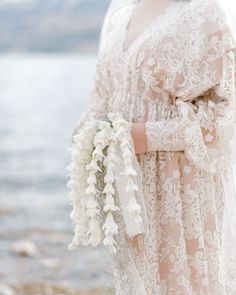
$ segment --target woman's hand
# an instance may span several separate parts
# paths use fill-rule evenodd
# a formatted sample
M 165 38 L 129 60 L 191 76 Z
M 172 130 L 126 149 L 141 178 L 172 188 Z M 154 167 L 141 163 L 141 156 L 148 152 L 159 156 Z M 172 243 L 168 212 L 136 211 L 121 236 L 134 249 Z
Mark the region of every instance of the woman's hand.
M 145 123 L 141 122 L 139 123 L 133 123 L 131 130 L 131 134 L 133 139 L 135 151 L 135 154 L 139 154 L 147 152 L 147 140 L 145 132 Z

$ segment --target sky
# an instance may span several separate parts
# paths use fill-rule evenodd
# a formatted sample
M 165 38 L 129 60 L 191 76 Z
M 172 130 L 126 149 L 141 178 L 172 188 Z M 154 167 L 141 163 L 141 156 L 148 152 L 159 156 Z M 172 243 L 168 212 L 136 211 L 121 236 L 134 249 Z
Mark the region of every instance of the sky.
M 31 2 L 36 0 L 0 0 L 0 4 L 8 4 L 12 3 L 13 4 L 18 3 Z
M 8 4 L 6 5 L 13 4 L 25 3 L 30 2 L 35 2 L 38 0 L 0 0 L 0 5 L 3 5 Z M 68 3 L 77 3 L 85 0 L 64 0 Z M 90 0 L 86 0 L 88 1 Z

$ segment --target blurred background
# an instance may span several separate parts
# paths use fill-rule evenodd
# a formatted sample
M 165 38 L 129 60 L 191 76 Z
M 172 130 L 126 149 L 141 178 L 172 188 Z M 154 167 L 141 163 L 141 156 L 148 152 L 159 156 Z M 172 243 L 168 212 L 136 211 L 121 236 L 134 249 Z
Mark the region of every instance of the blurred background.
M 92 84 L 98 45 L 99 33 L 109 0 L 0 0 L 0 164 L 0 295 L 15 295 L 92 294 L 100 294 L 100 290 L 105 286 L 109 286 L 110 282 L 105 275 L 107 269 L 100 258 L 100 251 L 86 247 L 71 252 L 67 248 L 73 236 L 73 226 L 69 215 L 72 209 L 68 196 L 66 168 L 69 162 L 68 148 L 71 142 L 71 133 L 82 112 L 86 109 L 88 97 Z

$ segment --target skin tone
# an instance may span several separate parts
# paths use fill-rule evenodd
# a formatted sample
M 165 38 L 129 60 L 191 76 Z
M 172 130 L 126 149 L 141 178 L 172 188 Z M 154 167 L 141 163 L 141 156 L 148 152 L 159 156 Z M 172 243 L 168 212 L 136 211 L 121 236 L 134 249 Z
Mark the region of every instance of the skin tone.
M 140 154 L 146 152 L 147 150 L 147 138 L 145 132 L 145 123 L 141 122 L 137 123 L 133 123 L 131 131 L 131 134 L 133 139 L 135 151 L 136 154 Z
M 127 43 L 125 44 L 127 47 L 143 32 L 146 27 L 155 16 L 158 15 L 158 11 L 164 8 L 169 2 L 169 0 L 141 0 L 135 9 L 135 10 L 130 21 L 128 32 L 126 38 Z M 133 140 L 136 155 L 137 154 L 141 154 L 147 152 L 147 137 L 145 133 L 145 122 L 140 122 L 132 124 L 131 133 Z M 142 235 L 137 235 L 130 239 L 128 239 L 130 243 L 136 251 L 140 251 L 139 246 L 139 240 L 142 240 Z M 173 103 L 175 103 L 176 97 L 173 98 Z
M 125 47 L 129 47 L 132 43 L 144 30 L 150 22 L 157 14 L 158 16 L 158 11 L 162 10 L 169 2 L 169 0 L 140 0 L 131 18 L 129 25 L 127 34 L 126 39 Z M 145 122 L 139 122 L 137 123 L 133 123 L 131 133 L 133 139 L 135 151 L 136 154 L 139 154 L 147 152 L 147 138 L 145 132 Z M 175 97 L 173 101 L 175 103 Z

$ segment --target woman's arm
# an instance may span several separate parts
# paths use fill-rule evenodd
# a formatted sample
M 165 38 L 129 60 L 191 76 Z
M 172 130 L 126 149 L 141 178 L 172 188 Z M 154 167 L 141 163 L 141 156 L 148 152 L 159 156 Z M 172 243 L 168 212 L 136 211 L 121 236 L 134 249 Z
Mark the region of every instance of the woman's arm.
M 158 100 L 162 98 L 160 94 L 166 89 L 173 95 L 178 98 L 176 102 L 179 116 L 172 118 L 161 119 L 161 121 L 156 121 L 150 118 L 140 127 L 134 126 L 132 134 L 135 143 L 137 140 L 137 133 L 141 132 L 141 138 L 136 145 L 136 152 L 155 151 L 183 151 L 190 162 L 207 171 L 213 172 L 227 166 L 231 151 L 231 140 L 234 133 L 236 122 L 236 41 L 227 18 L 218 2 L 210 1 L 202 2 L 200 6 L 193 4 L 188 14 L 184 16 L 185 23 L 180 22 L 176 35 L 164 37 L 141 56 L 143 71 L 143 83 L 148 100 L 158 104 Z M 197 21 L 193 22 L 194 17 Z
M 138 123 L 133 123 L 132 128 L 132 137 L 134 142 L 135 150 L 136 154 L 139 154 L 147 152 L 156 151 L 179 151 L 184 150 L 185 145 L 184 136 L 185 121 L 181 119 L 172 119 L 174 120 L 158 121 L 154 122 Z
M 88 98 L 88 106 L 86 110 L 82 113 L 73 131 L 73 135 L 77 133 L 87 119 L 91 115 L 96 118 L 104 117 L 107 113 L 107 107 L 108 89 L 104 85 L 104 76 L 101 71 L 102 67 L 99 63 L 100 63 L 100 57 L 102 49 L 106 40 L 106 37 L 110 29 L 110 25 L 112 9 L 111 3 L 107 11 L 105 16 L 100 34 L 99 41 L 99 46 L 94 77 L 93 78 L 93 88 Z
M 107 112 L 107 102 L 106 95 L 102 94 L 101 93 L 102 88 L 101 84 L 101 80 L 99 72 L 96 67 L 96 72 L 94 77 L 93 88 L 89 96 L 88 101 L 88 106 L 86 110 L 82 113 L 75 127 L 73 132 L 73 136 L 77 133 L 84 123 L 89 117 L 91 115 L 95 118 L 99 118 L 105 116 Z
M 132 124 L 131 133 L 134 145 L 136 155 L 137 154 L 139 154 L 147 152 L 147 137 L 145 131 L 145 123 L 139 122 L 141 123 L 134 123 Z
M 160 121 L 148 121 L 144 123 L 133 124 L 132 135 L 137 153 L 156 151 L 184 151 L 188 159 L 193 163 L 208 171 L 214 172 L 217 165 L 221 165 L 224 161 L 224 155 L 227 156 L 230 141 L 235 125 L 235 79 L 236 49 L 230 49 L 214 63 L 215 75 L 217 78 L 217 84 L 213 87 L 194 99 L 190 102 L 184 102 L 179 99 L 176 102 L 183 115 L 181 118 L 171 119 Z

